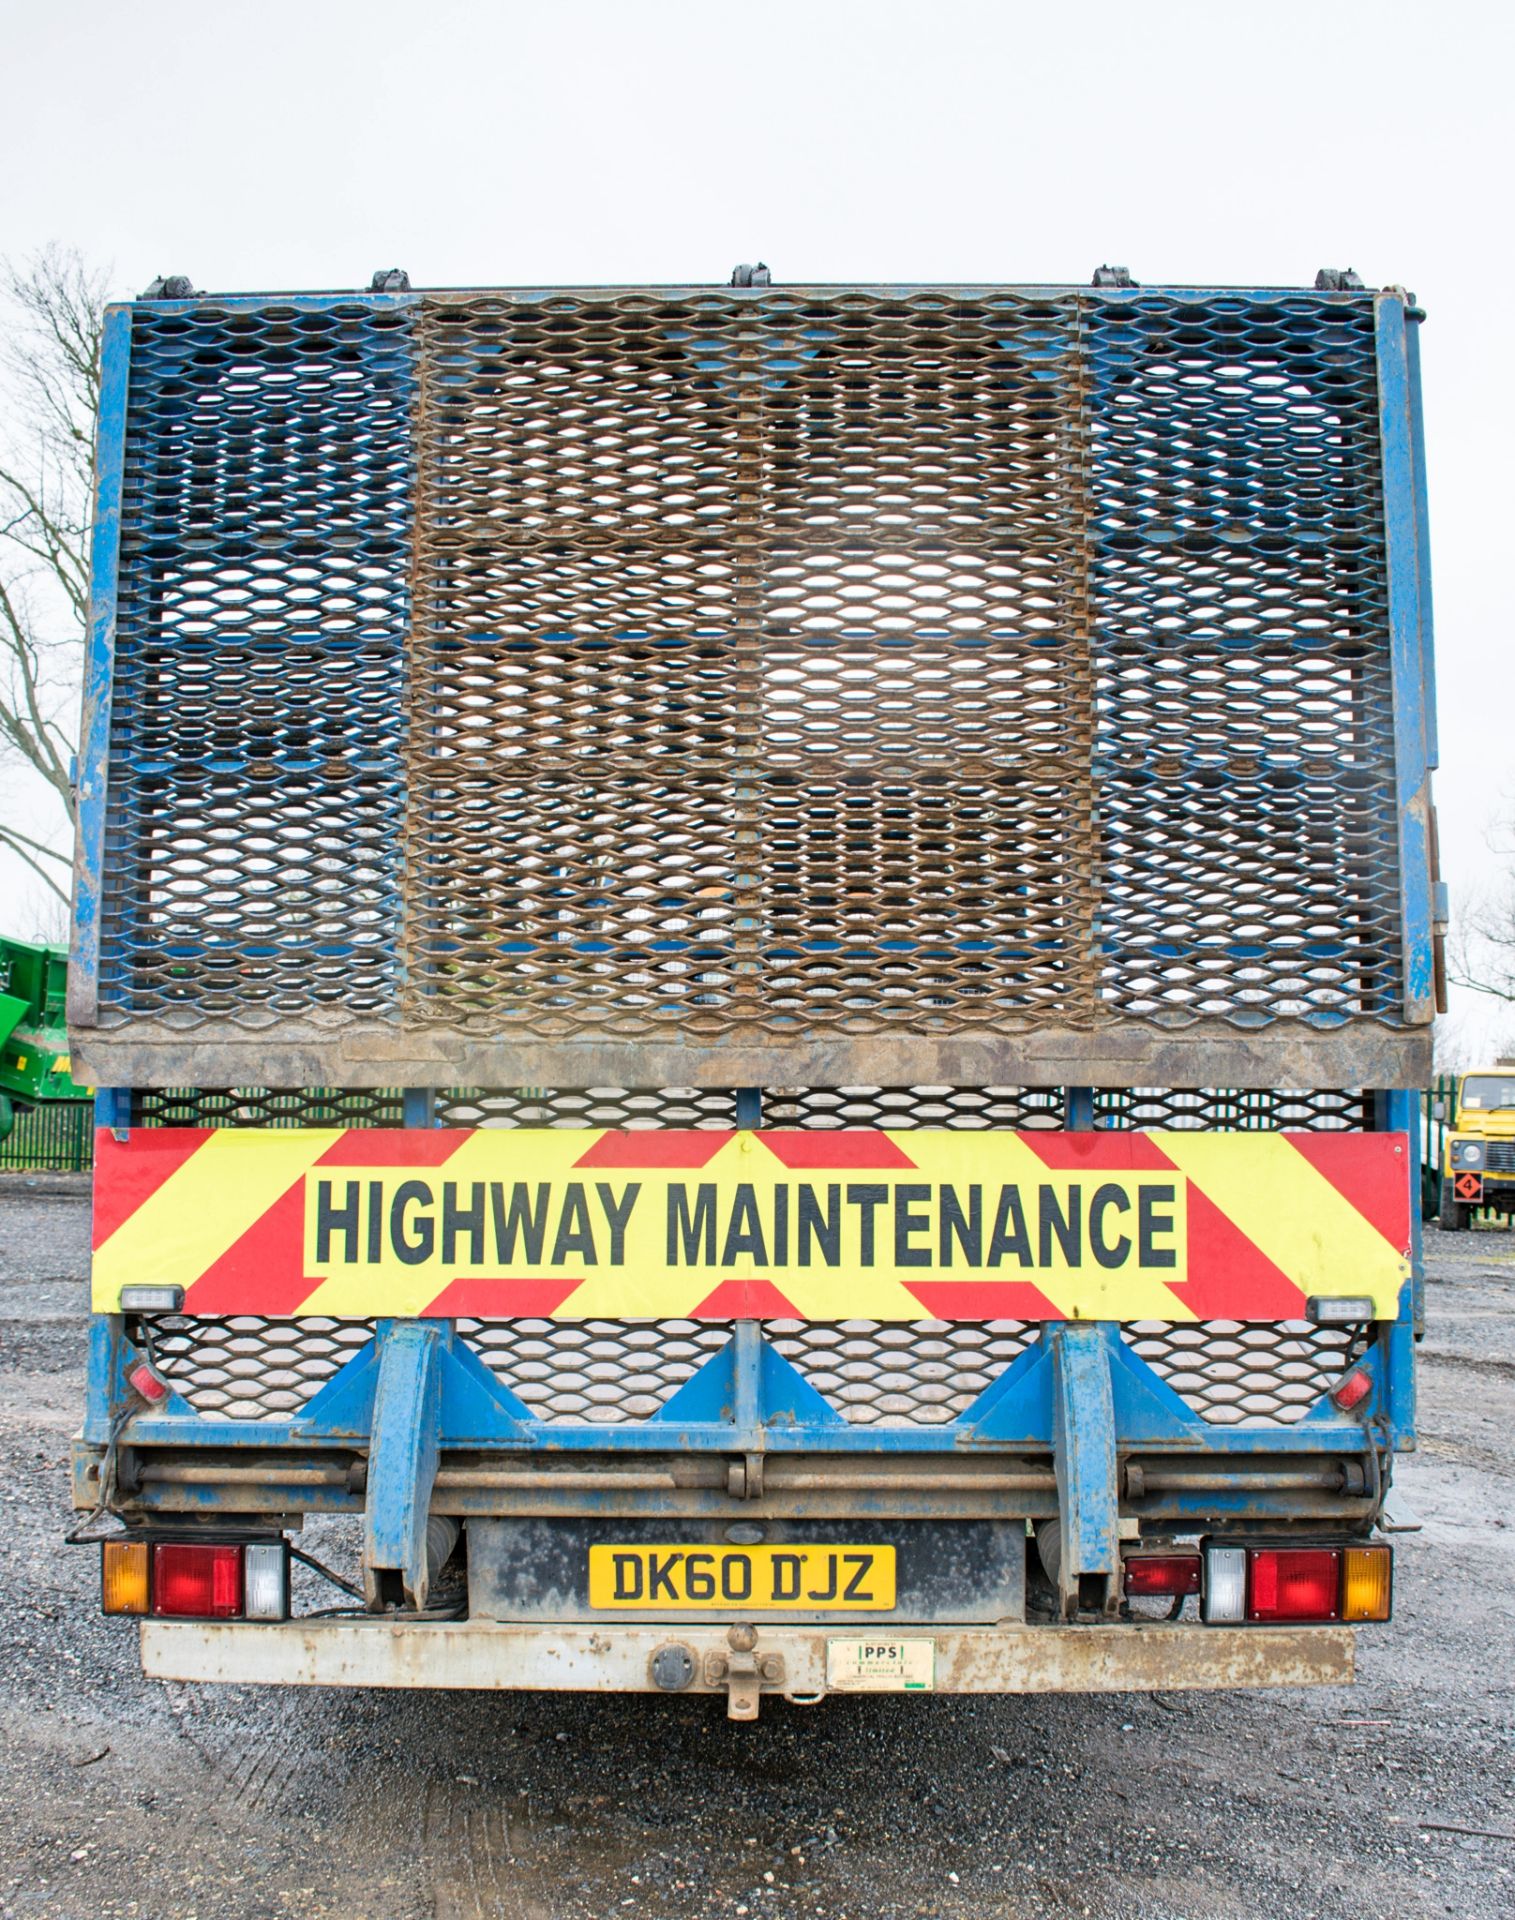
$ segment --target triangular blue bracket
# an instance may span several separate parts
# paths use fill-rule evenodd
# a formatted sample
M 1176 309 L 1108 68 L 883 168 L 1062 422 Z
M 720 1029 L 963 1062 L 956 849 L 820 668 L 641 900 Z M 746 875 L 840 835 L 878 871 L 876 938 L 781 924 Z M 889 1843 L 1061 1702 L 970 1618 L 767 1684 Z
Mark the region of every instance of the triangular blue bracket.
M 517 1444 L 534 1439 L 539 1428 L 528 1407 L 501 1384 L 465 1341 L 458 1340 L 447 1322 L 438 1358 L 440 1400 L 438 1442 L 442 1445 L 482 1445 L 504 1442 Z M 372 1430 L 375 1398 L 380 1372 L 382 1342 L 391 1323 L 384 1322 L 370 1343 L 358 1351 L 318 1392 L 295 1419 L 295 1433 L 367 1440 Z
M 338 1370 L 299 1412 L 292 1423 L 294 1434 L 351 1437 L 367 1440 L 372 1428 L 374 1402 L 379 1372 L 379 1348 L 377 1336 L 357 1352 Z
M 526 1404 L 501 1383 L 465 1340 L 453 1339 L 442 1355 L 440 1429 L 441 1444 L 452 1446 L 533 1440 L 539 1426 Z
M 1122 1448 L 1160 1441 L 1213 1436 L 1215 1428 L 1202 1420 L 1170 1386 L 1112 1329 L 1109 1346 L 1116 1433 Z
M 1049 1346 L 1040 1339 L 1021 1352 L 964 1411 L 957 1424 L 957 1444 L 1051 1446 L 1053 1429 L 1053 1385 Z
M 737 1333 L 665 1402 L 654 1417 L 654 1424 L 669 1426 L 727 1425 L 733 1428 L 733 1444 L 747 1445 L 755 1429 L 778 1427 L 798 1430 L 842 1427 L 846 1421 L 758 1331 L 755 1340 L 744 1341 Z M 750 1358 L 742 1349 L 750 1346 Z

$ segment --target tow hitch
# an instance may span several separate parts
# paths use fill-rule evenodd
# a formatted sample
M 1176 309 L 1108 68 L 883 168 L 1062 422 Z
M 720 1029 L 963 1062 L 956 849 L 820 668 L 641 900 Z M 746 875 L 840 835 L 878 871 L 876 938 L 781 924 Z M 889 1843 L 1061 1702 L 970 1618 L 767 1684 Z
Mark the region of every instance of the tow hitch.
M 726 1635 L 730 1652 L 708 1651 L 704 1656 L 703 1682 L 711 1688 L 724 1688 L 727 1694 L 729 1720 L 754 1721 L 759 1717 L 760 1695 L 762 1686 L 782 1687 L 785 1677 L 784 1660 L 778 1653 L 757 1653 L 758 1630 L 752 1624 L 734 1624 Z

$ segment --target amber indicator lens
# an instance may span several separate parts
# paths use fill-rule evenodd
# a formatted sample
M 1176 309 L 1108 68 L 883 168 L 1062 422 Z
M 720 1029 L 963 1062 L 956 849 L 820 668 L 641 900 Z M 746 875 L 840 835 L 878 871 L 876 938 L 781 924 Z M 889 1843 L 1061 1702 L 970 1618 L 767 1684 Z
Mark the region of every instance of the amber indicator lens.
M 109 1615 L 142 1615 L 147 1613 L 149 1601 L 148 1576 L 148 1546 L 146 1542 L 108 1540 L 102 1543 L 102 1611 Z
M 1392 1595 L 1392 1549 L 1386 1545 L 1347 1548 L 1344 1553 L 1341 1600 L 1341 1618 L 1345 1621 L 1385 1621 L 1390 1618 Z

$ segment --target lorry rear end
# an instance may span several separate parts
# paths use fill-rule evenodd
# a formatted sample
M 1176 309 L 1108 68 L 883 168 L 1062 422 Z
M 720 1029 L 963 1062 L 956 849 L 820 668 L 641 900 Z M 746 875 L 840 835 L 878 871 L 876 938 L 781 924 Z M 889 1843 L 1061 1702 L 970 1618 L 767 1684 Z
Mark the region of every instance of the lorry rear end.
M 1395 1454 L 1414 1445 L 1418 1127 L 1435 993 L 1430 624 L 1414 303 L 1331 275 L 1317 289 L 673 288 L 152 298 L 108 314 L 70 1011 L 74 1060 L 99 1094 L 91 1371 L 74 1484 L 110 1611 L 138 1618 L 148 1672 L 197 1680 L 712 1692 L 750 1719 L 765 1694 L 1290 1685 L 1350 1678 L 1355 1631 L 1389 1616 L 1393 1557 L 1381 1527 Z M 361 1562 L 325 1604 L 290 1601 L 303 1521 L 328 1514 L 358 1522 Z

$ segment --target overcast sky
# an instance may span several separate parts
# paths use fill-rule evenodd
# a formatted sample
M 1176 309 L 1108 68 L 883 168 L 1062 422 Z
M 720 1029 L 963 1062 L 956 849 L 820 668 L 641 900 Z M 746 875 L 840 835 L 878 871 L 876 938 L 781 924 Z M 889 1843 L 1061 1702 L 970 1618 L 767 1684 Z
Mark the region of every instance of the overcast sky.
M 1083 282 L 1102 260 L 1128 264 L 1143 283 L 1310 284 L 1319 265 L 1355 266 L 1370 285 L 1405 283 L 1421 297 L 1439 654 L 1442 852 L 1456 900 L 1488 877 L 1487 829 L 1515 796 L 1515 650 L 1510 643 L 1513 399 L 1510 82 L 1515 43 L 1510 5 L 1341 0 L 897 4 L 843 0 L 535 5 L 261 0 L 261 4 L 1 0 L 0 251 L 17 256 L 55 240 L 112 266 L 122 294 L 175 271 L 212 290 L 360 286 L 376 266 L 404 265 L 417 285 L 723 281 L 736 261 L 765 258 L 781 281 Z M 1470 1000 L 1459 1009 L 1465 1047 L 1493 1045 L 1497 1029 Z M 30 911 L 14 871 L 0 870 L 1 925 Z

